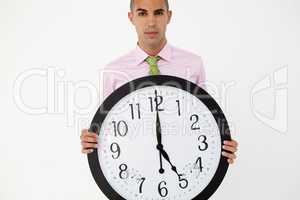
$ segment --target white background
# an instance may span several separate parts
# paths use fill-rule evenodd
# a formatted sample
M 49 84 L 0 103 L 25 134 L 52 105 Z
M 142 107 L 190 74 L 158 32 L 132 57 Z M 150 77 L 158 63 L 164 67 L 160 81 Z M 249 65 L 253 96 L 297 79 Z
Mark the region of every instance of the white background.
M 128 1 L 107 1 L 95 0 L 89 1 L 67 0 L 63 1 L 27 0 L 0 0 L 0 95 L 1 115 L 0 162 L 0 200 L 28 199 L 32 200 L 79 199 L 106 199 L 95 183 L 90 173 L 86 157 L 80 153 L 79 130 L 88 126 L 99 102 L 94 102 L 100 94 L 99 71 L 106 63 L 135 47 L 136 41 L 135 31 L 127 19 Z M 240 144 L 237 163 L 231 166 L 223 183 L 211 199 L 240 199 L 244 200 L 261 199 L 299 199 L 300 158 L 299 154 L 300 138 L 297 126 L 299 106 L 299 92 L 296 88 L 299 83 L 300 63 L 300 2 L 296 0 L 235 0 L 189 1 L 169 1 L 174 16 L 168 30 L 168 41 L 174 45 L 194 52 L 202 56 L 209 85 L 208 89 L 221 105 L 232 127 L 233 136 Z M 23 75 L 32 72 L 33 68 L 46 75 L 28 77 L 24 82 L 20 82 Z M 54 95 L 50 92 L 59 85 L 66 89 L 59 95 Z M 55 82 L 46 85 L 52 70 L 56 74 Z M 258 93 L 252 92 L 259 84 L 263 89 Z M 34 114 L 36 107 L 44 108 L 40 114 Z M 58 106 L 52 102 L 59 102 L 60 112 L 54 109 Z M 20 104 L 20 96 L 26 105 Z M 279 87 L 278 80 L 284 82 Z

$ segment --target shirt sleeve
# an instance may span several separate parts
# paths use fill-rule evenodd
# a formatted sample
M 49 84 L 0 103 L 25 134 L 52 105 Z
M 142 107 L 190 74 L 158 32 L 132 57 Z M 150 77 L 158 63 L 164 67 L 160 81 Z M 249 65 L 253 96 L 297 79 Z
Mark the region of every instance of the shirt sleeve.
M 117 66 L 108 66 L 101 70 L 101 75 L 102 79 L 100 87 L 101 88 L 103 92 L 101 97 L 103 101 L 104 100 L 113 92 L 121 86 L 126 83 L 132 80 L 132 79 L 129 74 L 121 70 L 120 71 L 121 67 Z
M 100 90 L 102 91 L 100 99 L 101 99 L 101 103 L 103 101 L 115 90 L 116 84 L 115 78 L 113 77 L 114 73 L 111 72 L 111 70 L 105 67 L 105 68 L 100 70 L 100 77 L 101 75 L 100 84 Z
M 196 65 L 197 65 L 196 83 L 196 84 L 205 90 L 206 90 L 206 77 L 205 70 L 203 64 L 202 58 L 199 55 L 198 60 Z

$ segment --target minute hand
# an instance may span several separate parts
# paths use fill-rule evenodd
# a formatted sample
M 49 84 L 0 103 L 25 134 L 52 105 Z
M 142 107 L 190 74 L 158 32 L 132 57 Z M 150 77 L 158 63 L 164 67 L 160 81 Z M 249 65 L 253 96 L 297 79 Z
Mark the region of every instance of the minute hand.
M 156 129 L 157 145 L 157 150 L 159 146 L 160 147 L 162 148 L 163 147 L 161 141 L 162 138 L 161 133 L 160 118 L 159 120 L 158 110 L 156 113 Z M 160 151 L 159 150 L 159 154 L 160 166 L 159 173 L 162 173 L 160 174 L 164 173 L 164 170 L 162 166 L 162 155 Z
M 157 110 L 156 117 L 156 134 L 158 145 L 161 145 L 162 146 L 161 140 L 162 140 L 161 132 L 161 128 L 159 116 L 158 112 Z

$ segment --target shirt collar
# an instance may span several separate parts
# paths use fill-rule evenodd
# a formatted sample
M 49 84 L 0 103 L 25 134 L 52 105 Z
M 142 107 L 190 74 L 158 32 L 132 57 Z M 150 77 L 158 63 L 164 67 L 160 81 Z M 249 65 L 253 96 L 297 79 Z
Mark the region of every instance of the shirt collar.
M 137 45 L 136 49 L 133 52 L 134 58 L 135 56 L 136 65 L 138 65 L 144 62 L 145 60 L 149 55 L 142 49 Z M 167 42 L 166 44 L 163 48 L 158 54 L 162 59 L 168 61 L 168 62 L 171 61 L 172 53 L 172 47 Z

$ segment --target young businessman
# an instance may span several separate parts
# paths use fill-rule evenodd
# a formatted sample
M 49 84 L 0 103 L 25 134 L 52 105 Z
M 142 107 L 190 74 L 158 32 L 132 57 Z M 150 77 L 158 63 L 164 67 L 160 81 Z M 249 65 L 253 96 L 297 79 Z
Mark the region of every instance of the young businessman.
M 112 62 L 106 66 L 107 71 L 113 72 L 114 71 L 119 72 L 107 74 L 104 78 L 104 96 L 106 97 L 117 88 L 121 85 L 129 81 L 143 76 L 161 74 L 177 76 L 191 81 L 202 87 L 205 87 L 205 72 L 202 63 L 201 57 L 181 49 L 176 48 L 168 44 L 166 37 L 166 30 L 172 16 L 172 11 L 169 10 L 168 0 L 131 0 L 130 5 L 130 12 L 127 14 L 129 19 L 136 29 L 138 40 L 137 46 L 134 50 Z M 82 153 L 89 153 L 93 152 L 93 148 L 97 148 L 98 134 L 90 132 L 86 129 L 83 129 L 81 135 Z M 225 141 L 223 145 L 223 150 L 227 150 L 227 152 L 223 151 L 222 155 L 228 158 L 228 162 L 232 164 L 236 158 L 235 154 L 237 150 L 238 144 L 235 140 L 230 141 Z M 120 73 L 122 73 L 126 78 L 120 79 Z

